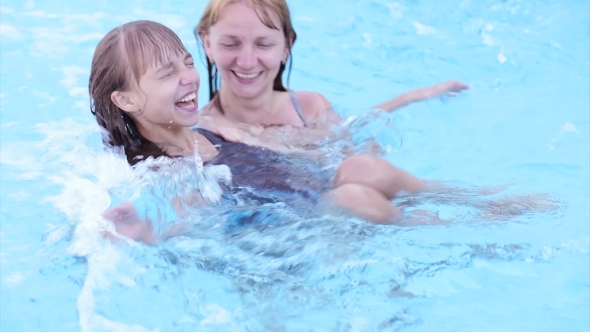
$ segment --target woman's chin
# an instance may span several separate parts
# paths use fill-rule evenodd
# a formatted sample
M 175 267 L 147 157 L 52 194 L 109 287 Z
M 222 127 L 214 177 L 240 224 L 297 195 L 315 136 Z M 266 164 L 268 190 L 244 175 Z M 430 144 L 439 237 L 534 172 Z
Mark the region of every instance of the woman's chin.
M 259 95 L 267 88 L 272 90 L 272 81 L 268 86 L 259 83 L 255 84 L 241 84 L 237 82 L 232 82 L 232 84 L 228 84 L 231 92 L 237 97 L 245 99 L 250 99 L 255 97 Z

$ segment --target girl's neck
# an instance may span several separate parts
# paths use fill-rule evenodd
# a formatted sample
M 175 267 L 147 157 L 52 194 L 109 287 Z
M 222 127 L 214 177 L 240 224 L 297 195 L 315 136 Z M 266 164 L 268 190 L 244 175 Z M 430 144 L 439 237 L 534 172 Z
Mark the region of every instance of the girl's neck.
M 142 136 L 155 144 L 170 156 L 184 156 L 193 155 L 195 151 L 195 143 L 194 145 L 195 138 L 191 129 L 186 127 L 180 127 L 172 126 L 164 127 L 154 126 L 150 128 L 147 128 L 138 123 L 138 129 Z
M 244 123 L 259 124 L 272 117 L 272 115 L 278 111 L 275 93 L 272 89 L 267 90 L 252 98 L 246 98 L 240 97 L 231 92 L 231 90 L 221 88 L 218 93 L 218 97 L 223 109 L 225 117 L 231 120 Z

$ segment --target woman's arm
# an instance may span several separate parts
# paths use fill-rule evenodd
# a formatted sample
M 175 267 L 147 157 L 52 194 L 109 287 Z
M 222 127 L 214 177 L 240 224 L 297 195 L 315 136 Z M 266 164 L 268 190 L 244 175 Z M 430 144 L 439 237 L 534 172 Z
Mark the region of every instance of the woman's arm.
M 234 122 L 227 119 L 222 116 L 207 115 L 202 117 L 199 122 L 199 126 L 211 131 L 215 132 L 230 142 L 242 143 L 253 146 L 257 146 L 285 154 L 295 154 L 304 157 L 311 157 L 315 158 L 315 154 L 309 150 L 309 145 L 316 143 L 325 137 L 325 131 L 309 128 L 299 128 L 288 125 L 280 126 L 267 126 L 257 125 Z
M 446 95 L 449 96 L 454 96 L 458 93 L 469 88 L 469 86 L 461 82 L 454 80 L 452 80 L 447 82 L 432 86 L 411 91 L 402 94 L 384 103 L 377 105 L 376 108 L 389 112 L 395 111 L 395 110 L 415 102 L 421 101 Z
M 410 91 L 402 94 L 386 102 L 380 104 L 374 107 L 375 108 L 390 112 L 410 104 L 416 102 L 443 96 L 454 96 L 458 93 L 469 88 L 469 86 L 456 80 L 451 81 L 428 87 Z M 332 126 L 341 124 L 342 119 L 334 110 L 330 102 L 322 95 L 318 93 L 308 92 L 297 92 L 297 96 L 300 101 L 306 117 L 311 127 L 319 129 L 330 129 Z

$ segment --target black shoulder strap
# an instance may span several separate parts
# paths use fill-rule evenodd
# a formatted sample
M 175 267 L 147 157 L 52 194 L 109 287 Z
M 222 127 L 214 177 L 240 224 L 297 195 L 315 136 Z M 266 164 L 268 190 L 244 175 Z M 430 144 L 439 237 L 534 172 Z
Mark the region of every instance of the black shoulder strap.
M 228 143 L 225 139 L 216 133 L 213 132 L 203 128 L 194 128 L 197 132 L 204 136 L 214 145 L 221 145 L 225 143 Z

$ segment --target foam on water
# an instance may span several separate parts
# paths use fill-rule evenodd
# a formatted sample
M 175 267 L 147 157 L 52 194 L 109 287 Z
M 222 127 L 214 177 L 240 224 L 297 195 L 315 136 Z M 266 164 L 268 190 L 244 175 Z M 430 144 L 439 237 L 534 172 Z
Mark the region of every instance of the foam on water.
M 216 180 L 231 181 L 231 175 L 227 166 L 217 166 L 204 168 L 200 157 L 189 158 L 192 165 L 172 171 L 173 176 L 168 176 L 170 166 L 174 164 L 171 160 L 145 161 L 133 171 L 127 163 L 126 158 L 116 151 L 97 151 L 89 147 L 87 143 L 89 139 L 97 137 L 100 132 L 95 124 L 88 125 L 68 119 L 61 122 L 54 122 L 38 125 L 37 130 L 46 137 L 43 141 L 17 145 L 8 149 L 3 149 L 3 164 L 17 164 L 22 171 L 28 171 L 40 164 L 44 165 L 45 170 L 52 169 L 56 171 L 46 179 L 62 190 L 58 195 L 48 197 L 44 200 L 52 204 L 67 217 L 74 232 L 68 250 L 69 255 L 86 258 L 88 269 L 78 300 L 78 312 L 82 331 L 108 330 L 113 331 L 148 331 L 139 325 L 126 324 L 109 320 L 97 312 L 95 294 L 125 280 L 132 280 L 117 271 L 124 262 L 129 259 L 121 249 L 104 240 L 100 233 L 106 231 L 115 233 L 114 226 L 100 215 L 112 205 L 111 199 L 114 196 L 121 200 L 133 201 L 151 190 L 158 188 L 181 197 L 199 189 L 207 200 L 214 203 L 221 199 L 221 190 Z M 68 235 L 68 231 L 62 226 L 50 227 L 47 231 L 45 245 L 51 245 L 57 243 Z M 164 176 L 159 176 L 149 169 L 159 167 Z M 137 248 L 139 244 L 123 239 L 128 244 Z M 18 279 L 14 274 L 9 280 L 14 281 Z

